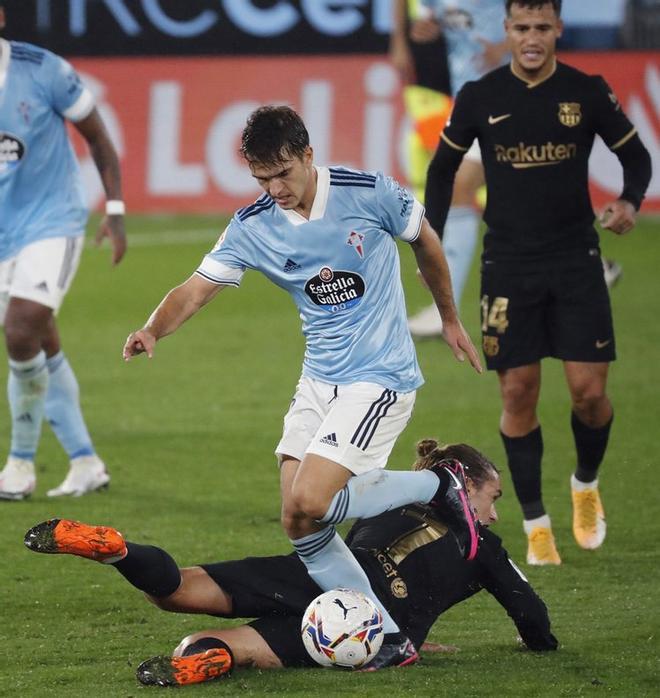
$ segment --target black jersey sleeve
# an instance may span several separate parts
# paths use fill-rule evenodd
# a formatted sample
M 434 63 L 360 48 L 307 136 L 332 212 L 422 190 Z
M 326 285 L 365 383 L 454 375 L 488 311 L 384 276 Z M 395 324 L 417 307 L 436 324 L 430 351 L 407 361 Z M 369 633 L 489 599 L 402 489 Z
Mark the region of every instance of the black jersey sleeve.
M 442 240 L 445 223 L 451 202 L 455 176 L 463 157 L 463 152 L 456 150 L 441 140 L 439 145 L 429 165 L 425 188 L 425 197 L 426 217 L 431 226 Z
M 477 560 L 481 566 L 480 582 L 485 589 L 494 596 L 505 609 L 514 622 L 522 639 L 529 649 L 537 651 L 555 650 L 559 644 L 550 629 L 550 622 L 546 606 L 520 571 L 509 558 L 507 551 L 502 547 L 500 539 L 490 531 L 481 529 L 482 540 L 480 544 Z
M 604 79 L 600 76 L 592 76 L 592 97 L 594 105 L 595 130 L 611 150 L 615 150 L 619 147 L 628 139 L 632 137 L 636 130 L 626 115 L 613 91 Z
M 637 134 L 615 151 L 618 158 L 623 168 L 624 178 L 624 188 L 619 198 L 633 203 L 635 210 L 639 210 L 652 176 L 652 163 L 650 155 Z
M 603 139 L 606 144 L 617 156 L 623 168 L 624 178 L 624 188 L 620 198 L 630 202 L 639 210 L 651 177 L 652 171 L 651 158 L 639 137 L 635 128 L 624 112 L 613 91 L 602 77 L 596 75 L 594 79 L 596 131 Z
M 476 115 L 480 112 L 476 96 L 476 83 L 468 81 L 457 94 L 451 114 L 440 138 L 456 150 L 465 153 L 470 147 L 478 134 Z

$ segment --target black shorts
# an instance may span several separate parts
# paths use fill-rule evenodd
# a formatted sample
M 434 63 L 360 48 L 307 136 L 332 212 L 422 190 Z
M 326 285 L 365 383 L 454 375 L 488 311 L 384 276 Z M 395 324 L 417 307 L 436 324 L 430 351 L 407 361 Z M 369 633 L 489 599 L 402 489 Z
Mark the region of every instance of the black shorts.
M 318 666 L 309 656 L 302 642 L 301 627 L 303 613 L 311 601 L 322 591 L 308 575 L 305 566 L 295 554 L 285 556 L 261 557 L 216 563 L 201 566 L 220 587 L 232 596 L 233 604 L 232 617 L 258 619 L 249 623 L 263 638 L 285 667 Z
M 567 361 L 594 362 L 610 362 L 616 358 L 611 308 L 599 251 L 592 249 L 573 253 L 571 257 L 549 259 L 545 263 L 503 262 L 486 260 L 482 261 L 481 284 L 482 346 L 488 370 L 496 370 L 513 368 L 535 363 L 545 357 L 552 357 Z

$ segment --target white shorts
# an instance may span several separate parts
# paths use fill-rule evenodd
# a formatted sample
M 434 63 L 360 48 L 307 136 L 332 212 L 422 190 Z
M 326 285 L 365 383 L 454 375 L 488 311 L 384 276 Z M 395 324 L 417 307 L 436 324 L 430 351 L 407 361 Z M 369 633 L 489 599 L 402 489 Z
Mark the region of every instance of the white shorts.
M 17 255 L 0 262 L 0 325 L 3 325 L 10 296 L 32 301 L 51 308 L 57 313 L 70 286 L 78 267 L 84 242 L 84 235 L 76 237 L 56 237 L 37 241 L 21 249 Z
M 289 410 L 284 419 L 283 435 L 276 449 L 277 456 L 288 455 L 301 461 L 306 453 L 316 454 L 340 464 L 355 474 L 385 467 L 396 440 L 411 418 L 417 392 L 400 393 L 373 383 L 362 382 L 346 385 L 332 385 L 303 376 L 299 382 Z
M 475 138 L 472 144 L 465 154 L 463 159 L 475 162 L 480 163 L 482 162 L 482 158 L 478 139 Z

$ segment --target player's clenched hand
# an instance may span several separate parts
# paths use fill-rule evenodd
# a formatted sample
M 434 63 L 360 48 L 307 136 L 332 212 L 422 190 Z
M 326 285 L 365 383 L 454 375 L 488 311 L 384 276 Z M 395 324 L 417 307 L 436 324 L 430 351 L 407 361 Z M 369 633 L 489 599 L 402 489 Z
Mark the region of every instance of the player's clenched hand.
M 124 227 L 124 218 L 120 215 L 112 215 L 110 216 L 104 216 L 99 226 L 95 239 L 96 244 L 100 245 L 105 238 L 109 238 L 112 248 L 112 262 L 114 266 L 121 261 L 125 254 L 127 246 L 126 237 Z
M 616 234 L 621 235 L 625 234 L 631 231 L 635 224 L 636 212 L 635 208 L 631 202 L 620 199 L 606 204 L 599 217 L 599 221 L 602 227 L 612 231 Z
M 459 320 L 445 322 L 443 318 L 443 326 L 442 335 L 445 340 L 452 350 L 457 360 L 464 362 L 466 354 L 470 363 L 478 373 L 482 373 L 483 371 L 477 352 L 469 336 L 463 327 Z
M 154 348 L 156 343 L 156 338 L 148 331 L 141 329 L 129 335 L 125 343 L 123 350 L 123 357 L 125 361 L 129 361 L 132 357 L 145 352 L 149 358 L 153 357 Z

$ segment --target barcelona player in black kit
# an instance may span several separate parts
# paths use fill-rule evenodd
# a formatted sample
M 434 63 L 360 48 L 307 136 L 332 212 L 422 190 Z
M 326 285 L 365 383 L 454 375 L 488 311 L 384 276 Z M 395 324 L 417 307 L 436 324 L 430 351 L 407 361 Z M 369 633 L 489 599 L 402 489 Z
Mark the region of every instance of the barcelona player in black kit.
M 463 86 L 429 169 L 426 194 L 427 217 L 436 230 L 442 230 L 449 206 L 454 175 L 464 155 L 476 137 L 481 147 L 488 191 L 481 279 L 482 340 L 488 369 L 498 371 L 503 406 L 500 428 L 516 493 L 522 506 L 530 564 L 561 564 L 541 494 L 542 435 L 537 413 L 541 379 L 541 361 L 545 356 L 562 359 L 572 404 L 571 422 L 577 455 L 577 467 L 571 479 L 574 536 L 584 549 L 599 548 L 605 537 L 605 519 L 598 488 L 598 470 L 606 449 L 614 411 L 606 392 L 609 363 L 615 359 L 615 342 L 609 298 L 602 274 L 599 245 L 588 188 L 588 160 L 596 134 L 616 154 L 623 168 L 624 184 L 620 197 L 606 206 L 600 217 L 602 227 L 620 235 L 631 231 L 651 176 L 651 158 L 603 77 L 590 76 L 555 60 L 555 42 L 561 34 L 561 0 L 506 0 L 506 28 L 513 62 Z
M 26 546 L 38 552 L 74 554 L 112 564 L 129 582 L 146 593 L 150 600 L 164 610 L 220 616 L 257 618 L 249 624 L 229 629 L 210 629 L 186 637 L 171 656 L 155 657 L 141 664 L 136 675 L 144 684 L 177 685 L 200 682 L 227 674 L 232 667 L 253 666 L 261 669 L 315 665 L 307 653 L 301 640 L 301 622 L 304 609 L 321 592 L 296 554 L 229 561 L 181 569 L 163 549 L 126 542 L 115 529 L 56 519 L 35 526 L 25 535 Z M 434 439 L 419 442 L 415 469 L 424 470 L 449 459 L 460 460 L 464 467 L 470 501 L 479 518 L 480 545 L 474 561 L 464 560 L 456 540 L 430 507 L 423 505 L 406 506 L 354 524 L 346 540 L 367 575 L 378 597 L 416 647 L 421 647 L 433 623 L 442 612 L 486 588 L 508 612 L 526 646 L 534 651 L 556 650 L 557 641 L 552 633 L 546 607 L 510 559 L 499 538 L 487 529 L 497 518 L 495 502 L 501 494 L 498 470 L 482 453 L 464 443 L 440 447 Z M 401 665 L 416 660 L 416 656 L 401 658 Z

